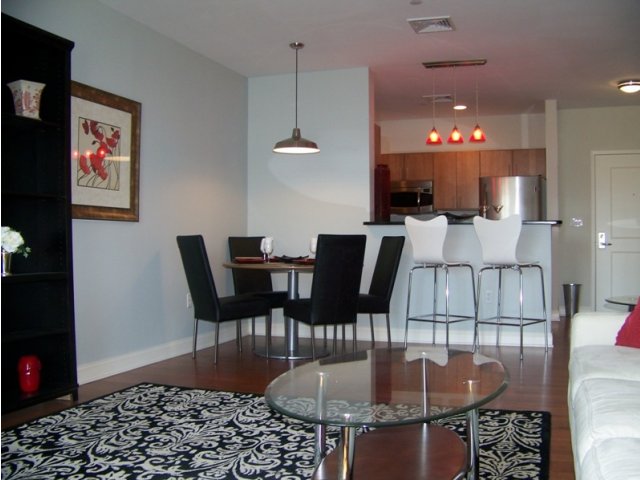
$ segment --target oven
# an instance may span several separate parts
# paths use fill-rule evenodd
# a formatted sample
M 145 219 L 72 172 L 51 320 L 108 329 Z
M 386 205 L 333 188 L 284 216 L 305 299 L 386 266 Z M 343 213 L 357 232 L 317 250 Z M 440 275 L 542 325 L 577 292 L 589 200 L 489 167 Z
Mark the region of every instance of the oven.
M 405 180 L 391 182 L 390 189 L 390 210 L 392 214 L 411 215 L 429 213 L 433 212 L 433 180 Z

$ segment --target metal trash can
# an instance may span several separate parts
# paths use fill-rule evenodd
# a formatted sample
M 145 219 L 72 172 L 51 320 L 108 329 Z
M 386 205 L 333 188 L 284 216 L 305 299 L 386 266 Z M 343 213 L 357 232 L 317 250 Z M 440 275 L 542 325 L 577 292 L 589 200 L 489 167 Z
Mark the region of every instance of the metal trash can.
M 579 301 L 581 284 L 573 283 L 568 284 L 563 285 L 565 308 L 565 314 L 567 319 L 569 320 L 578 312 L 579 308 Z

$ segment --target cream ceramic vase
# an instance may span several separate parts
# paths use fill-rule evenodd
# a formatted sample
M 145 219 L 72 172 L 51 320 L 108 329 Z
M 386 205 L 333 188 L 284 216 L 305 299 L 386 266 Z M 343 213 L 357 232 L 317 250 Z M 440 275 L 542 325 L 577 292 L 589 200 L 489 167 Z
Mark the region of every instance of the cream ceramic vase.
M 46 84 L 22 79 L 7 84 L 11 91 L 13 96 L 15 111 L 16 115 L 36 119 L 40 119 L 40 107 L 41 95 Z

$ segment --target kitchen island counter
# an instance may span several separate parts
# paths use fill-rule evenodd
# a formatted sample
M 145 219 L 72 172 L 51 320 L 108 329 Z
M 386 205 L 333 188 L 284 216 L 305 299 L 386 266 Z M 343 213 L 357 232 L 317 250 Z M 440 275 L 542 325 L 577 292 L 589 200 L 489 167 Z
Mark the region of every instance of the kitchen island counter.
M 524 221 L 517 249 L 518 256 L 524 260 L 538 262 L 543 269 L 548 322 L 559 317 L 558 306 L 559 300 L 552 292 L 560 290 L 559 285 L 553 283 L 552 240 L 554 228 L 563 223 L 559 220 L 543 220 L 539 221 Z M 388 222 L 363 222 L 369 228 L 372 239 L 390 235 L 404 235 L 406 239 L 392 301 L 392 338 L 398 339 L 403 337 L 409 272 L 413 266 L 412 249 L 403 220 Z M 445 257 L 471 262 L 476 274 L 483 265 L 481 246 L 473 226 L 472 217 L 450 222 L 445 243 Z M 526 271 L 524 280 L 525 316 L 541 316 L 542 304 L 537 273 Z M 456 293 L 469 287 L 460 283 L 462 276 L 455 274 L 450 277 L 451 311 L 466 315 L 474 315 L 474 308 L 472 300 Z M 432 274 L 427 275 L 420 272 L 416 281 L 422 293 L 412 301 L 411 312 L 430 311 L 433 302 L 432 293 Z M 497 276 L 487 272 L 483 287 L 483 297 L 479 302 L 481 310 L 492 313 L 496 309 Z M 503 287 L 505 316 L 517 314 L 518 303 L 512 300 L 517 297 L 518 280 L 507 272 Z M 473 337 L 473 322 L 460 322 L 451 326 L 451 342 L 458 345 L 471 344 Z M 545 346 L 544 327 L 541 323 L 524 329 L 524 346 Z M 431 325 L 412 325 L 409 331 L 409 342 L 431 343 Z M 500 337 L 500 345 L 519 345 L 519 328 L 503 328 Z M 482 344 L 495 344 L 495 327 L 481 326 L 480 339 Z M 438 344 L 444 341 L 444 333 L 438 325 Z M 548 335 L 549 346 L 553 346 L 552 330 L 549 324 Z M 445 299 L 439 299 L 439 305 Z

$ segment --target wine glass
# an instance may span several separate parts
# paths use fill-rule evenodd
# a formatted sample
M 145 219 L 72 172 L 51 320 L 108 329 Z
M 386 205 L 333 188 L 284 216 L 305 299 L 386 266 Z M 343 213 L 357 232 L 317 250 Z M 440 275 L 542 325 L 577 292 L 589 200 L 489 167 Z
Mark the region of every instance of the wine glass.
M 263 259 L 265 262 L 269 262 L 270 255 L 273 253 L 273 238 L 271 237 L 264 237 L 261 241 L 261 250 L 263 254 Z
M 315 255 L 317 248 L 317 238 L 315 237 L 310 238 L 309 249 L 312 255 Z

